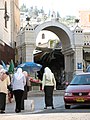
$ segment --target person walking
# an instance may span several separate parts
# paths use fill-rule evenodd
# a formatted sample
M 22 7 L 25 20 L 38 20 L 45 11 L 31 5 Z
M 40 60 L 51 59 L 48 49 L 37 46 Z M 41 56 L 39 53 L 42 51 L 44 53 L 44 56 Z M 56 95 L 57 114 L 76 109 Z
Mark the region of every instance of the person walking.
M 22 98 L 21 109 L 24 110 L 24 100 L 28 99 L 27 98 L 27 96 L 29 89 L 29 87 L 30 83 L 27 71 L 23 71 L 24 76 L 25 74 L 26 81 L 26 85 L 24 87 L 24 93 Z
M 51 70 L 50 70 L 47 66 L 44 70 L 42 82 L 42 90 L 44 90 L 45 96 L 45 108 L 43 109 L 47 109 L 47 107 L 51 106 L 52 108 L 53 109 L 54 109 L 53 102 L 53 90 L 56 89 L 56 83 L 54 75 Z
M 8 75 L 6 74 L 6 70 L 5 69 L 1 69 L 0 72 L 0 113 L 5 113 L 6 101 L 6 96 L 8 92 L 8 89 L 7 89 L 10 84 L 10 79 Z
M 21 103 L 24 91 L 24 87 L 26 84 L 26 80 L 25 76 L 22 72 L 22 69 L 20 68 L 19 67 L 14 75 L 13 75 L 11 83 L 13 91 L 13 94 L 15 98 L 16 105 L 15 112 L 17 113 L 21 112 Z

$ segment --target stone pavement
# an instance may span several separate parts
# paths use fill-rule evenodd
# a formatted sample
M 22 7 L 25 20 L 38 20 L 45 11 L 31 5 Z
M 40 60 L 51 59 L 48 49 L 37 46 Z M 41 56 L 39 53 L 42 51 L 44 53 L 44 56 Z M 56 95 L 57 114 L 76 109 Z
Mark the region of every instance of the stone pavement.
M 42 111 L 44 111 L 44 96 L 43 92 L 37 92 L 39 93 L 35 92 L 30 92 L 28 96 L 28 99 L 34 100 L 35 107 L 34 111 L 25 111 L 25 110 L 20 113 L 15 113 L 14 111 L 15 107 L 15 103 L 13 101 L 12 103 L 8 103 L 6 106 L 6 113 L 4 114 L 0 114 L 0 120 L 89 120 L 90 118 L 90 113 L 48 113 L 46 114 L 44 113 L 45 114 L 41 113 L 41 114 L 37 112 Z M 57 91 L 55 91 L 54 94 L 54 104 L 55 108 L 57 108 L 63 105 L 64 104 L 63 101 L 63 92 Z M 36 114 L 37 113 L 39 114 Z
M 0 118 L 0 120 L 90 120 L 90 113 L 53 113 L 49 114 L 9 114 L 3 115 L 5 114 L 2 115 L 1 113 Z
M 41 111 L 45 110 L 44 109 L 44 93 L 41 91 L 32 91 L 34 92 L 29 92 L 28 95 L 28 100 L 33 100 L 34 102 L 34 109 L 32 112 L 31 108 L 27 110 L 23 110 L 22 113 L 27 113 L 27 112 L 31 113 L 35 113 Z M 56 107 L 54 108 L 62 106 L 63 103 L 64 105 L 63 100 L 63 90 L 62 92 L 58 91 L 54 91 L 54 101 L 53 99 L 54 103 L 54 107 Z M 15 113 L 15 102 L 14 101 L 11 103 L 7 103 L 6 108 L 6 113 Z M 28 106 L 29 107 L 30 107 L 29 103 Z

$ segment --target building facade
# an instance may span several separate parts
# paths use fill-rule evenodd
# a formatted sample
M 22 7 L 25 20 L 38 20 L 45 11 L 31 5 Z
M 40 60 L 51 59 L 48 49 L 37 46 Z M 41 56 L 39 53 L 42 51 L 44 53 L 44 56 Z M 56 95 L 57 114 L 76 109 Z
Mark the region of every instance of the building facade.
M 11 45 L 14 49 L 15 47 L 17 35 L 18 31 L 19 33 L 20 27 L 20 13 L 19 4 L 19 0 L 10 0 L 10 14 L 11 22 L 10 20 L 11 25 L 10 38 L 11 36 L 10 40 L 11 38 Z
M 19 0 L 0 0 L 0 48 L 2 48 L 6 51 L 4 51 L 5 52 L 4 56 L 6 54 L 11 56 L 3 57 L 3 51 L 1 50 L 0 53 L 0 60 L 2 60 L 6 62 L 10 62 L 8 60 L 12 59 L 15 60 L 15 54 L 14 50 L 15 51 L 16 38 L 18 31 L 19 33 L 20 25 L 20 17 L 19 4 Z M 9 54 L 8 52 L 9 50 Z M 12 54 L 11 52 L 12 50 Z
M 9 17 L 10 18 L 10 15 L 9 16 L 10 10 L 10 0 L 0 0 L 0 27 L 1 25 L 0 30 L 0 40 L 8 44 L 9 46 L 10 44 L 11 43 L 9 33 L 10 35 L 10 21 Z M 5 17 L 7 14 L 8 16 L 8 17 L 7 20 Z
M 80 23 L 81 28 L 85 31 L 87 32 L 90 31 L 90 10 L 81 10 L 83 11 L 79 11 Z

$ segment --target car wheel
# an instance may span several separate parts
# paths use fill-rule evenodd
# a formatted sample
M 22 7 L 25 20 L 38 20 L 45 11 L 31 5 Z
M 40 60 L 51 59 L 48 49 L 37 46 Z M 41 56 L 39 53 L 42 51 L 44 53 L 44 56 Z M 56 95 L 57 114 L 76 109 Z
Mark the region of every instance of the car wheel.
M 65 105 L 65 109 L 70 109 L 70 105 Z

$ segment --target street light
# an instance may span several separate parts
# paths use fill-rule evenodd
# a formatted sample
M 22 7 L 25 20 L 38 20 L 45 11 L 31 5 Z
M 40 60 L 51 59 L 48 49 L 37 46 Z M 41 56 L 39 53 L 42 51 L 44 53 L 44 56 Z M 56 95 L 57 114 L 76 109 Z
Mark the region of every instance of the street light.
M 5 13 L 4 18 L 6 21 L 9 21 L 9 17 L 8 13 Z
M 7 29 L 7 21 L 9 21 L 9 16 L 7 12 L 7 8 L 6 7 L 4 8 L 0 8 L 0 10 L 5 10 L 4 18 L 5 20 L 5 26 Z
M 9 16 L 6 10 L 4 9 L 6 8 L 0 8 L 0 10 L 5 10 L 4 20 L 5 19 L 7 21 L 9 21 Z
M 7 12 L 7 2 L 5 0 L 5 8 L 0 8 L 0 10 L 5 10 L 4 18 L 5 20 L 5 26 L 7 29 L 7 21 L 9 20 L 9 16 Z

